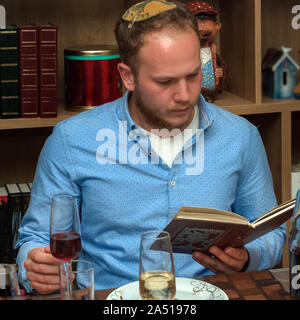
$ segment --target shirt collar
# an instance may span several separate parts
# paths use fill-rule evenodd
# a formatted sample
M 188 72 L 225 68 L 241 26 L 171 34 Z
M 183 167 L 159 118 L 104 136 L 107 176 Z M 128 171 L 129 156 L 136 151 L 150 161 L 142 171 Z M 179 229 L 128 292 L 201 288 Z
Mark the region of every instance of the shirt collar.
M 138 127 L 131 117 L 129 110 L 128 102 L 130 93 L 129 91 L 126 91 L 121 100 L 121 107 L 119 111 L 120 111 L 120 120 L 122 121 L 126 121 L 127 123 L 127 132 L 130 133 L 130 132 Z
M 200 119 L 199 124 L 199 129 L 205 129 L 207 128 L 212 124 L 213 120 L 213 114 L 211 109 L 209 106 L 210 104 L 206 101 L 202 95 L 201 94 L 198 101 L 199 111 L 199 115 Z M 127 122 L 127 131 L 128 133 L 135 129 L 139 128 L 132 118 L 129 111 L 128 101 L 130 93 L 129 91 L 126 91 L 121 100 L 120 117 L 121 120 Z
M 199 114 L 200 118 L 199 129 L 204 129 L 204 130 L 210 126 L 213 123 L 214 119 L 213 115 L 212 108 L 210 108 L 210 102 L 209 104 L 201 94 L 198 101 L 199 111 L 200 111 Z

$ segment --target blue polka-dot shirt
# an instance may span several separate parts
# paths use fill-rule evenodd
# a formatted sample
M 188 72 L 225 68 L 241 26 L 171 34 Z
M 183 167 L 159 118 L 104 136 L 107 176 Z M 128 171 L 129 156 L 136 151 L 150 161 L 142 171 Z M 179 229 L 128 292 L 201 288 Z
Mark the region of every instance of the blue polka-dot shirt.
M 199 130 L 186 145 L 171 168 L 160 159 L 151 148 L 148 136 L 141 135 L 128 110 L 128 92 L 123 97 L 115 101 L 76 115 L 57 124 L 52 134 L 47 140 L 40 155 L 32 189 L 30 205 L 21 225 L 18 244 L 20 248 L 17 260 L 19 268 L 19 278 L 27 289 L 28 285 L 24 264 L 29 250 L 49 245 L 49 223 L 50 199 L 54 194 L 67 193 L 77 197 L 81 215 L 82 250 L 79 258 L 93 261 L 95 268 L 95 289 L 118 287 L 127 283 L 138 280 L 139 270 L 139 249 L 141 232 L 153 229 L 163 230 L 182 206 L 195 206 L 217 208 L 237 212 L 252 221 L 276 205 L 271 175 L 262 141 L 257 129 L 245 119 L 207 102 L 200 95 L 199 104 Z M 280 260 L 285 239 L 285 230 L 283 226 L 264 236 L 248 244 L 247 248 L 250 255 L 248 270 L 253 270 L 269 268 L 277 264 Z M 178 277 L 197 277 L 212 273 L 194 260 L 190 254 L 174 254 L 175 272 Z

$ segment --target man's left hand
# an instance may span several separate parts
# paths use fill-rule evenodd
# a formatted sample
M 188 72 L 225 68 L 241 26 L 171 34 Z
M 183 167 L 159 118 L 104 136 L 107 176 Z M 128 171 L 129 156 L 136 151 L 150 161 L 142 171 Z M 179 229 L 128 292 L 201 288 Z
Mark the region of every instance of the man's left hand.
M 237 248 L 227 247 L 223 250 L 213 245 L 208 251 L 215 257 L 210 256 L 199 251 L 194 251 L 192 256 L 194 260 L 208 269 L 215 273 L 221 273 L 219 272 L 226 273 L 237 272 L 243 270 L 243 269 L 249 258 L 248 252 L 245 247 Z

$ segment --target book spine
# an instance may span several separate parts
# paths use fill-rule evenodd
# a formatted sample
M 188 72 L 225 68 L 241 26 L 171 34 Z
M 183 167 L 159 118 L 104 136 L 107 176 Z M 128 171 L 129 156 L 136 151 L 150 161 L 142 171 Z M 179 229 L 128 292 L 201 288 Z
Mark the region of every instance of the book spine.
M 1 193 L 0 189 L 0 262 L 9 263 L 10 261 L 10 248 L 9 227 L 10 221 L 8 211 L 8 197 L 7 192 Z M 4 188 L 0 188 L 1 189 L 2 189 L 6 190 Z
M 8 225 L 6 222 L 8 221 L 7 218 L 8 197 L 7 193 L 4 195 L 0 194 L 0 234 L 2 234 L 7 233 L 8 229 Z
M 8 184 L 10 185 L 5 185 L 8 195 L 8 207 L 10 219 L 9 224 L 10 255 L 10 259 L 11 263 L 15 263 L 17 254 L 17 250 L 15 250 L 15 245 L 18 239 L 19 234 L 18 232 L 22 219 L 22 202 L 21 193 L 17 185 L 18 184 Z
M 22 216 L 23 218 L 29 206 L 30 200 L 30 193 L 23 193 L 22 196 Z
M 22 210 L 22 220 L 29 206 L 30 199 L 30 195 L 31 191 L 27 184 L 25 183 L 21 184 L 18 184 L 18 186 L 21 192 L 22 202 L 22 206 L 21 204 Z
M 57 26 L 48 25 L 46 26 L 38 26 L 38 41 L 39 63 L 39 108 L 40 117 L 57 117 Z
M 20 113 L 19 96 L 19 73 L 18 50 L 18 32 L 17 27 L 10 27 L 12 28 L 0 29 L 0 84 L 1 82 L 0 91 L 0 114 L 1 118 L 14 118 L 19 117 Z
M 38 57 L 37 44 L 38 46 L 37 37 L 37 26 L 19 26 L 18 29 L 19 59 L 19 66 L 20 88 L 20 111 L 21 117 L 38 117 L 39 113 L 38 98 Z

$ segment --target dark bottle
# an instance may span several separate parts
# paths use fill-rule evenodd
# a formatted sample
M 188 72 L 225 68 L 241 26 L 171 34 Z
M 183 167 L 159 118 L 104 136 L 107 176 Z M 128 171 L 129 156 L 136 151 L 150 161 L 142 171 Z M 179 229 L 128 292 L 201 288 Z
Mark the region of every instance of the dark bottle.
M 291 220 L 289 240 L 289 253 L 290 257 L 289 262 L 289 269 L 290 291 L 290 295 L 300 300 L 300 207 L 297 211 L 295 209 Z

